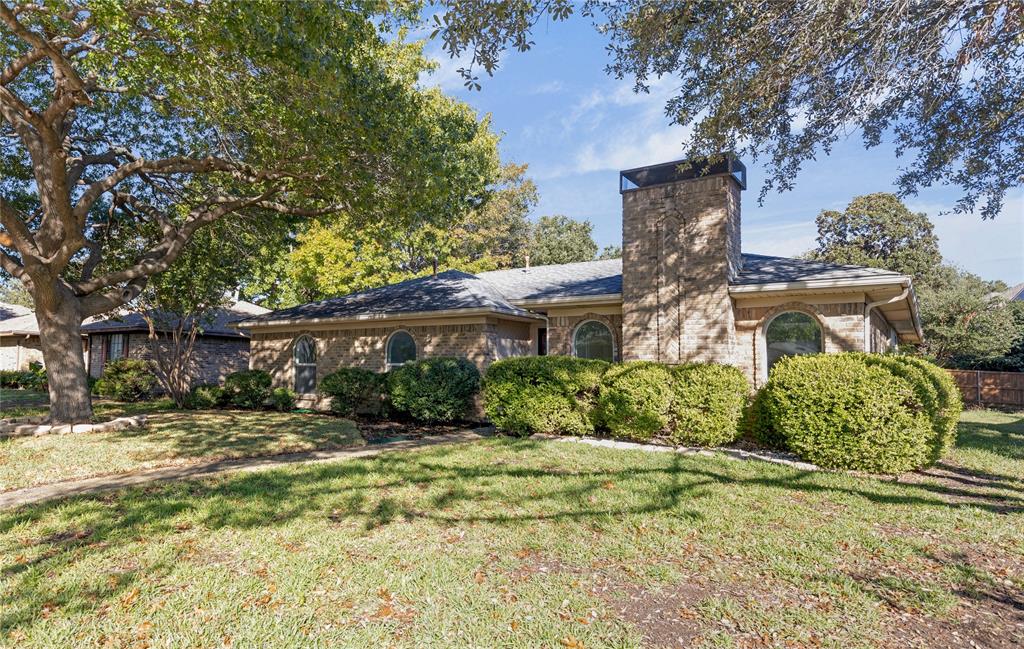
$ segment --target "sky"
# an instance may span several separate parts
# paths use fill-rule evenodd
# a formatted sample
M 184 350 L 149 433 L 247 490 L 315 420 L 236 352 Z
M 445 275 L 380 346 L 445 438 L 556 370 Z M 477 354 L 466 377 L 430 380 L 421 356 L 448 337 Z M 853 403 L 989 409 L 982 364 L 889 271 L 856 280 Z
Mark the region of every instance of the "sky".
M 671 125 L 664 113 L 665 101 L 674 91 L 668 82 L 653 82 L 650 94 L 634 94 L 632 80 L 617 80 L 606 74 L 606 41 L 587 21 L 577 17 L 565 22 L 540 26 L 534 33 L 535 46 L 529 51 L 505 53 L 493 78 L 480 73 L 482 90 L 466 90 L 458 71 L 466 62 L 447 58 L 435 41 L 426 51 L 440 66 L 423 84 L 436 85 L 492 117 L 492 128 L 503 134 L 501 149 L 503 161 L 529 164 L 528 174 L 538 186 L 541 200 L 533 216 L 560 214 L 594 223 L 594 238 L 600 247 L 621 244 L 621 201 L 618 191 L 618 170 L 682 158 L 683 127 Z M 813 247 L 816 231 L 813 218 L 823 209 L 843 209 L 854 196 L 895 190 L 894 182 L 901 162 L 887 143 L 866 151 L 858 133 L 836 145 L 831 154 L 804 166 L 793 191 L 768 194 L 761 205 L 757 204 L 765 167 L 748 162 L 748 189 L 742 196 L 743 252 L 795 257 Z M 990 280 L 1000 279 L 1011 285 L 1024 282 L 1024 188 L 1018 187 L 1007 196 L 1001 215 L 985 222 L 977 214 L 949 214 L 959 195 L 956 187 L 934 187 L 904 199 L 912 210 L 927 212 L 935 226 L 945 260 Z

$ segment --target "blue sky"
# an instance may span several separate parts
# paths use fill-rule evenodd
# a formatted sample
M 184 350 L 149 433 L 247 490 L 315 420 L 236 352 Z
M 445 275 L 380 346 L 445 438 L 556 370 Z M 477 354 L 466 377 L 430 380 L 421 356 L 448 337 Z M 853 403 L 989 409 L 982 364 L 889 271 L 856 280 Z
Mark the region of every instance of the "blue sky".
M 683 128 L 669 125 L 663 106 L 673 89 L 669 83 L 654 83 L 650 94 L 634 94 L 631 80 L 619 81 L 605 74 L 605 41 L 587 21 L 575 17 L 568 22 L 542 26 L 535 32 L 535 47 L 526 53 L 507 53 L 494 77 L 481 76 L 481 91 L 466 91 L 456 70 L 465 63 L 448 59 L 434 42 L 427 49 L 441 66 L 425 83 L 436 85 L 493 117 L 493 128 L 504 134 L 501 147 L 504 160 L 529 164 L 529 173 L 539 188 L 541 200 L 534 217 L 558 213 L 592 222 L 599 246 L 621 243 L 621 203 L 618 191 L 618 170 L 677 159 L 682 155 Z M 748 188 L 743 197 L 743 249 L 747 252 L 787 256 L 799 254 L 813 246 L 815 235 L 814 218 L 821 209 L 842 209 L 854 195 L 893 190 L 899 162 L 889 145 L 865 150 L 857 133 L 801 172 L 792 192 L 768 194 L 763 205 L 757 203 L 764 167 L 748 164 Z M 1024 189 L 1018 188 L 1008 196 L 1001 214 L 993 221 L 984 221 L 976 214 L 939 214 L 950 210 L 958 196 L 956 188 L 929 188 L 905 200 L 912 210 L 926 212 L 935 224 L 945 259 L 987 279 L 1001 279 L 1010 284 L 1024 282 Z

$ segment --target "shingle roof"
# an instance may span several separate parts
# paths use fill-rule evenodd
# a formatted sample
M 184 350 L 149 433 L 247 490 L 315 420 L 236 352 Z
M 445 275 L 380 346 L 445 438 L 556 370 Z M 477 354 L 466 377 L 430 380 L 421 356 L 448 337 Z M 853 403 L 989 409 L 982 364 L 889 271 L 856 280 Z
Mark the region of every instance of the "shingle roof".
M 604 260 L 484 272 L 480 273 L 479 277 L 494 285 L 510 301 L 596 296 L 601 295 L 620 294 L 622 290 L 622 258 Z
M 898 280 L 903 277 L 900 273 L 876 268 L 834 264 L 810 260 L 789 258 L 752 254 L 742 254 L 743 267 L 737 278 L 731 283 L 740 285 L 799 282 L 827 280 L 873 278 Z
M 4 320 L 29 314 L 33 311 L 26 307 L 14 304 L 0 302 L 0 320 Z
M 213 311 L 211 320 L 201 322 L 200 327 L 203 335 L 227 337 L 240 337 L 246 335 L 229 325 L 252 316 L 268 313 L 270 310 L 245 301 L 238 301 L 230 305 Z M 129 331 L 148 331 L 148 325 L 142 315 L 132 312 L 97 320 L 88 321 L 81 327 L 82 333 L 124 332 Z M 170 315 L 157 319 L 169 328 L 176 327 L 179 320 Z
M 1024 282 L 1008 289 L 1003 294 L 1006 300 L 1011 301 L 1024 301 Z
M 390 285 L 276 311 L 247 319 L 242 325 L 305 319 L 326 319 L 369 318 L 391 314 L 420 313 L 466 309 L 485 309 L 496 313 L 526 317 L 537 317 L 527 311 L 510 304 L 496 287 L 474 275 L 459 271 L 451 270 L 432 276 L 416 278 Z
M 30 310 L 28 313 L 0 321 L 0 334 L 9 335 L 38 335 L 39 331 L 35 315 Z

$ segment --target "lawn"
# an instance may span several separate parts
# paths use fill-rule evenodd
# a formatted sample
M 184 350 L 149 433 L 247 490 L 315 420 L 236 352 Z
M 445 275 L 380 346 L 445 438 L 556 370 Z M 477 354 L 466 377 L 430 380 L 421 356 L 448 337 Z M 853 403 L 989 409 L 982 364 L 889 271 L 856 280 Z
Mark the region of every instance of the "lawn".
M 353 421 L 325 416 L 291 413 L 236 411 L 174 411 L 169 400 L 140 404 L 97 404 L 95 410 L 100 417 L 146 412 L 149 418 L 147 427 L 112 432 L 0 439 L 0 491 L 59 481 L 161 466 L 182 465 L 218 459 L 266 455 L 364 444 Z
M 635 646 L 790 647 L 1018 647 L 1024 636 L 1024 416 L 969 411 L 956 453 L 933 472 L 893 481 L 697 455 L 635 452 L 548 441 L 493 438 L 482 442 L 143 488 L 0 512 L 0 642 L 19 647 L 420 647 L 631 647 Z
M 0 388 L 0 417 L 21 416 L 23 412 L 33 411 L 48 403 L 48 395 L 45 391 L 27 390 Z

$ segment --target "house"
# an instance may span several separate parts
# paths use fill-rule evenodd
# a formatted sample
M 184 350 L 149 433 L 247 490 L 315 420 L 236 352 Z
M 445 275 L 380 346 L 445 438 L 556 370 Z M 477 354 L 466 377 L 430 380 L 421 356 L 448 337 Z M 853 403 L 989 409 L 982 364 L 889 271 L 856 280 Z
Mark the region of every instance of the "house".
M 740 194 L 745 188 L 745 168 L 737 159 L 728 158 L 714 165 L 704 161 L 666 163 L 621 172 L 623 258 L 469 274 L 457 270 L 264 314 L 240 322 L 252 332 L 251 366 L 271 371 L 276 384 L 312 396 L 320 379 L 343 365 L 383 371 L 413 359 L 442 355 L 464 356 L 482 368 L 508 356 L 558 354 L 618 361 L 647 360 L 676 364 L 701 360 L 738 365 L 756 385 L 764 381 L 772 364 L 782 355 L 853 350 L 886 351 L 901 342 L 920 342 L 922 335 L 911 278 L 885 270 L 741 253 Z
M 35 317 L 31 309 L 19 305 L 0 303 L 0 370 L 26 370 L 32 362 L 43 362 L 38 329 Z
M 231 304 L 213 311 L 209 320 L 200 323 L 194 349 L 192 380 L 198 383 L 219 383 L 232 372 L 249 368 L 250 343 L 248 331 L 230 326 L 246 318 L 266 313 L 267 309 L 245 301 L 236 301 Z M 104 319 L 93 319 L 83 324 L 81 331 L 88 339 L 87 365 L 90 376 L 99 378 L 107 362 L 124 357 L 149 359 L 153 357 L 148 324 L 141 313 L 131 312 Z M 162 317 L 157 314 L 158 335 L 166 336 L 181 322 L 173 317 Z M 189 330 L 193 323 L 187 322 L 184 330 Z

